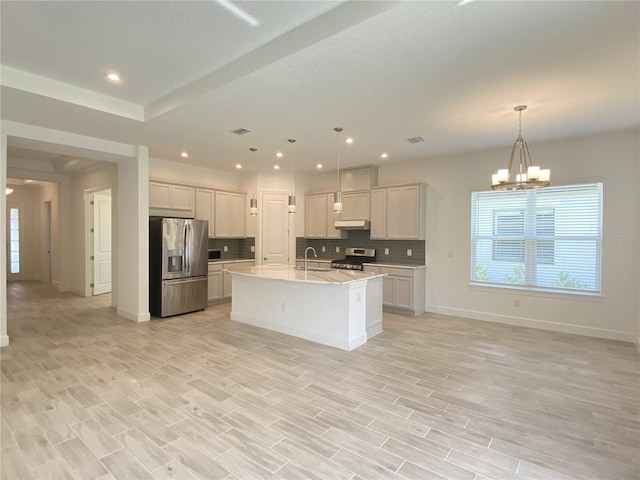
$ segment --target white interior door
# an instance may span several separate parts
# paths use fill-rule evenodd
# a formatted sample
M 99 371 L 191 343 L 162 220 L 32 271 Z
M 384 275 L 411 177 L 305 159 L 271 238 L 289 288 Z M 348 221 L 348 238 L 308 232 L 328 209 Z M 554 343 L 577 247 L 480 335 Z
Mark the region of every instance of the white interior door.
M 93 288 L 93 295 L 97 295 L 111 292 L 112 286 L 112 249 L 111 240 L 112 236 L 111 229 L 111 192 L 110 191 L 97 192 L 93 194 Z
M 262 250 L 263 264 L 288 264 L 289 239 L 288 194 L 263 194 L 262 199 Z

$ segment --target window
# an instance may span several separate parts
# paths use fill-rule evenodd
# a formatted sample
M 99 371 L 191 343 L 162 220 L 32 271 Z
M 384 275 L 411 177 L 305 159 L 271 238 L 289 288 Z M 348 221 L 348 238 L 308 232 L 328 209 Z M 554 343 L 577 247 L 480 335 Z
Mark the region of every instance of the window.
M 514 285 L 532 288 L 566 292 L 600 293 L 600 277 L 602 226 L 602 183 L 517 191 L 472 192 L 472 215 L 471 232 L 472 250 L 471 281 L 475 284 L 502 286 Z
M 15 274 L 20 273 L 20 246 L 19 231 L 20 227 L 19 208 L 10 208 L 9 215 L 10 224 L 9 227 L 9 244 L 10 256 L 9 265 L 11 274 Z

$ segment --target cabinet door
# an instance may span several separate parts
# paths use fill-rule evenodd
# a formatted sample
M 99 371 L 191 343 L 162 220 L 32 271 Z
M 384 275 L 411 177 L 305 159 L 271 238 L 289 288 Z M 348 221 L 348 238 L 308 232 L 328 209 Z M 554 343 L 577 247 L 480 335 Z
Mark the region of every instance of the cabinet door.
M 343 200 L 343 209 L 341 217 L 342 220 L 368 220 L 370 215 L 370 196 L 369 192 L 361 192 L 355 193 L 343 194 L 342 198 Z
M 209 190 L 196 189 L 195 216 L 196 219 L 208 221 L 208 236 L 213 238 L 214 234 L 214 191 Z
M 336 238 L 338 239 L 343 237 L 343 231 L 335 228 L 335 222 L 341 219 L 341 214 L 334 212 L 333 207 L 333 194 L 326 194 L 326 216 L 327 220 L 326 229 L 326 238 Z
M 242 238 L 246 236 L 246 217 L 248 213 L 248 206 L 246 206 L 246 195 L 242 194 L 231 194 L 230 198 L 231 206 L 230 229 L 230 236 Z
M 370 239 L 386 239 L 386 190 L 373 190 L 371 194 L 370 221 L 371 219 L 370 232 Z
M 412 278 L 399 277 L 395 279 L 395 300 L 397 308 L 404 308 L 410 310 L 414 310 L 413 303 L 413 282 Z
M 194 188 L 173 185 L 171 188 L 171 208 L 178 210 L 193 210 L 194 202 Z
M 403 207 L 403 190 L 402 186 L 397 188 L 391 188 L 387 189 L 386 210 L 386 225 L 387 231 L 385 236 L 389 239 L 402 239 L 403 237 L 402 225 L 404 216 L 402 211 Z
M 149 208 L 171 209 L 171 186 L 167 184 L 163 184 L 153 183 L 149 182 Z
M 215 209 L 214 218 L 215 224 L 214 233 L 215 237 L 230 237 L 231 233 L 231 194 L 226 192 L 219 192 L 215 191 Z
M 305 237 L 312 238 L 326 238 L 327 234 L 327 195 L 321 194 L 323 195 L 311 195 L 305 197 Z
M 421 211 L 420 206 L 421 198 L 419 186 L 412 186 L 408 187 L 404 187 L 402 194 L 402 237 L 405 239 L 420 239 L 420 219 Z
M 223 271 L 217 271 L 215 272 L 210 272 L 208 275 L 208 301 L 210 302 L 223 299 L 223 287 L 222 289 L 223 281 Z
M 383 305 L 392 306 L 396 306 L 396 284 L 397 278 L 388 275 L 383 278 Z

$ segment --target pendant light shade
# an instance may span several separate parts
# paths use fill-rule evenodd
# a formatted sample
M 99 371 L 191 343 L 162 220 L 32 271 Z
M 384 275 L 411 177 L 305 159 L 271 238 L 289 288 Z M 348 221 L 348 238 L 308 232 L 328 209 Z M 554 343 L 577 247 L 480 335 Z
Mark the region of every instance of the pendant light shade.
M 342 201 L 340 183 L 340 135 L 344 128 L 339 127 L 335 127 L 334 130 L 337 134 L 337 187 L 334 193 L 334 200 L 333 207 L 334 213 L 339 214 L 342 212 Z
M 249 211 L 251 216 L 257 216 L 258 211 L 257 198 L 256 199 L 257 191 L 257 176 L 254 159 L 252 155 L 252 163 L 254 178 L 254 186 L 252 196 L 250 200 L 250 207 Z M 253 153 L 257 152 L 257 148 L 253 148 L 248 149 Z
M 293 159 L 293 155 L 291 155 L 291 193 L 288 198 L 288 214 L 296 214 L 296 208 L 295 185 L 294 178 Z M 288 142 L 292 145 L 297 141 L 294 139 L 288 139 Z
M 491 188 L 494 190 L 514 190 L 535 189 L 545 187 L 550 184 L 550 169 L 541 169 L 538 165 L 533 165 L 527 144 L 522 135 L 522 112 L 528 107 L 525 105 L 521 105 L 514 108 L 519 114 L 519 134 L 513 146 L 508 167 L 507 169 L 499 169 L 491 178 Z M 514 173 L 511 172 L 516 151 L 518 151 L 518 166 Z

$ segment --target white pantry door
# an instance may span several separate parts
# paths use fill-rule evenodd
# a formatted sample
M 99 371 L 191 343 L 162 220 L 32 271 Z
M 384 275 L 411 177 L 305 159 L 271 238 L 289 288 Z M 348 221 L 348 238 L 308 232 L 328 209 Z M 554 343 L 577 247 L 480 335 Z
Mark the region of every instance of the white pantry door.
M 288 259 L 289 240 L 288 194 L 263 194 L 262 199 L 262 250 L 263 264 L 288 264 Z
M 97 295 L 111 292 L 112 288 L 112 275 L 111 271 L 112 267 L 111 224 L 111 197 L 110 192 L 97 192 L 93 194 L 93 222 L 94 226 L 93 245 L 94 258 L 93 263 L 94 280 L 93 295 Z

